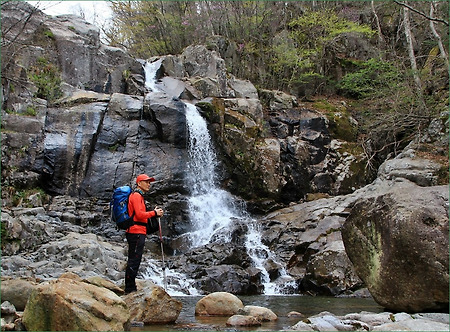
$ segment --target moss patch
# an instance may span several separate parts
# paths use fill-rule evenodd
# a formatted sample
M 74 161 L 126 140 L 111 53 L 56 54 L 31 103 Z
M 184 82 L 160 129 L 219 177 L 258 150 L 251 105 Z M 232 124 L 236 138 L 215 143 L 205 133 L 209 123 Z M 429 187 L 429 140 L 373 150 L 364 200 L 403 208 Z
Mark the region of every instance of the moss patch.
M 352 121 L 351 114 L 345 104 L 339 101 L 318 100 L 313 103 L 313 107 L 320 112 L 326 115 L 329 121 L 329 129 L 331 137 L 337 139 L 353 142 L 356 141 L 358 133 L 357 127 Z

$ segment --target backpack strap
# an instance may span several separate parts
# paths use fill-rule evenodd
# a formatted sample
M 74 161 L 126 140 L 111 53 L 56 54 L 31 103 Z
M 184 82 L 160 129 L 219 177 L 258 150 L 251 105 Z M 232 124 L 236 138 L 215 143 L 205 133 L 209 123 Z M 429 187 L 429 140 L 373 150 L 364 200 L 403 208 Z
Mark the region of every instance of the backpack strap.
M 147 226 L 147 223 L 136 221 L 134 221 L 134 225 Z M 139 193 L 143 198 L 143 193 L 138 189 L 136 189 L 132 192 L 135 193 Z M 135 214 L 133 210 L 133 216 L 132 216 L 134 220 L 134 214 Z

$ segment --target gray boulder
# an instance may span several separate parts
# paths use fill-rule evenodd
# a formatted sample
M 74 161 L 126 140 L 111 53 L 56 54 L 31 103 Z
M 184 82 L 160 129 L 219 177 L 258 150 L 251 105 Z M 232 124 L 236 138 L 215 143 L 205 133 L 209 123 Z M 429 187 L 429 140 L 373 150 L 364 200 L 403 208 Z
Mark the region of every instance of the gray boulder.
M 14 305 L 19 312 L 24 310 L 31 292 L 37 287 L 38 283 L 35 279 L 31 278 L 30 279 L 20 278 L 15 279 L 9 278 L 2 278 L 1 282 L 2 286 L 0 290 L 1 290 L 1 297 L 2 301 L 7 301 Z
M 347 253 L 361 279 L 365 282 L 374 299 L 383 306 L 392 310 L 413 312 L 448 309 L 449 277 L 449 259 L 448 255 L 449 241 L 448 234 L 449 230 L 448 207 L 449 192 L 448 186 L 420 187 L 408 181 L 396 181 L 387 192 L 358 200 L 342 228 L 342 235 Z
M 389 180 L 395 178 L 402 178 L 410 180 L 420 186 L 431 186 L 438 185 L 440 169 L 444 166 L 429 159 L 415 158 L 415 150 L 407 150 L 395 158 L 385 161 L 380 167 L 378 171 L 378 177 L 381 179 L 385 179 Z

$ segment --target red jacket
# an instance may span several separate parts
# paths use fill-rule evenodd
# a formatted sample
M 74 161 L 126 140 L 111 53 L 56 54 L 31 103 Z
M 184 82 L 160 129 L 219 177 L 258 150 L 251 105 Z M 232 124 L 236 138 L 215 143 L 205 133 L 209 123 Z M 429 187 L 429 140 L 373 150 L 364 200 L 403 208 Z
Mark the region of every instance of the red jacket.
M 156 212 L 154 210 L 150 211 L 146 211 L 146 208 L 143 196 L 138 192 L 134 192 L 129 195 L 128 210 L 129 215 L 134 215 L 133 221 L 138 222 L 147 223 L 148 219 L 156 216 Z M 126 232 L 136 234 L 146 234 L 146 226 L 140 225 L 134 225 L 129 227 Z

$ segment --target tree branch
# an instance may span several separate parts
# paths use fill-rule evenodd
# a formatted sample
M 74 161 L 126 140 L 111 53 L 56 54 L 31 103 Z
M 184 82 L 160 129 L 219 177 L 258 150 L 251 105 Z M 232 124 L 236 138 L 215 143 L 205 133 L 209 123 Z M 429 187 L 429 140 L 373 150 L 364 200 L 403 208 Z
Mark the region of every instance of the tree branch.
M 405 3 L 403 3 L 397 0 L 394 0 L 394 2 L 401 6 L 405 7 L 418 14 L 429 20 L 442 23 L 446 25 L 447 26 L 449 26 L 449 22 L 442 19 L 432 17 L 422 12 L 417 10 L 409 5 Z

